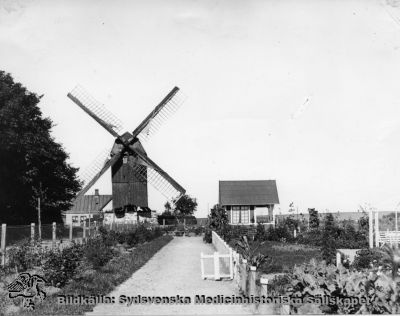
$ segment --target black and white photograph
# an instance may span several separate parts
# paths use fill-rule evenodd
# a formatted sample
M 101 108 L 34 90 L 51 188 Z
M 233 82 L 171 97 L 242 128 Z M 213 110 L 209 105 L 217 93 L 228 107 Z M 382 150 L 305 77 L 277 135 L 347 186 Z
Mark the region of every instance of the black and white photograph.
M 261 315 L 400 314 L 400 0 L 4 0 L 0 0 L 0 316 L 27 315 Z

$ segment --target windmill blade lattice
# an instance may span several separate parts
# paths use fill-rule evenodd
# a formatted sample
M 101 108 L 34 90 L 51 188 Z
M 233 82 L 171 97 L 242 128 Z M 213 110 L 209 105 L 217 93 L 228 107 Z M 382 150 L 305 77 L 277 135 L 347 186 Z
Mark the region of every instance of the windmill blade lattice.
M 106 148 L 105 147 L 98 155 L 92 162 L 92 163 L 88 165 L 89 166 L 84 169 L 80 178 L 84 181 L 84 185 L 88 184 L 103 167 L 110 158 L 110 149 Z
M 123 126 L 122 121 L 113 114 L 101 103 L 94 98 L 81 86 L 77 85 L 70 93 L 70 94 L 81 102 L 83 106 L 90 110 L 92 112 L 118 134 L 123 130 Z
M 154 169 L 140 164 L 136 164 L 133 168 L 135 175 L 140 179 L 149 183 L 158 191 L 163 195 L 169 200 L 173 200 L 179 196 L 182 192 L 174 188 L 168 180 L 167 180 L 159 173 Z
M 157 132 L 164 122 L 170 118 L 181 106 L 187 98 L 180 90 L 171 98 L 167 102 L 160 111 L 154 114 L 154 117 L 151 118 L 146 126 L 140 133 L 138 136 L 139 140 L 145 142 L 149 140 L 153 135 L 157 133 Z

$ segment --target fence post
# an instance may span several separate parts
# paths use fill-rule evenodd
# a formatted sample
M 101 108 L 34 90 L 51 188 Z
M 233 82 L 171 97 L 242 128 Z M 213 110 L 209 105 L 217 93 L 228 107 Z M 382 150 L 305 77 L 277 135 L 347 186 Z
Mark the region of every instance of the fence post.
M 295 239 L 297 236 L 297 232 L 295 228 L 293 233 L 294 237 Z
M 94 221 L 94 226 L 96 232 L 98 229 L 97 225 L 97 221 Z
M 163 218 L 163 226 L 165 226 L 165 218 Z
M 219 254 L 218 252 L 214 252 L 214 274 L 215 280 L 219 280 L 221 279 L 220 275 L 219 258 Z
M 69 227 L 69 239 L 72 243 L 73 237 L 73 224 L 71 223 Z
M 1 263 L 3 267 L 5 266 L 6 250 L 6 224 L 2 224 L 1 233 L 1 255 L 2 253 Z
M 203 252 L 201 252 L 200 260 L 201 262 L 201 276 L 203 280 L 205 279 L 204 272 L 204 263 Z
M 341 264 L 341 256 L 340 252 L 337 252 L 336 255 L 336 265 L 338 268 Z
M 31 242 L 33 245 L 35 238 L 35 223 L 31 223 Z
M 229 262 L 230 266 L 230 279 L 233 280 L 234 276 L 234 270 L 233 257 L 233 253 L 232 248 L 229 247 L 229 254 L 230 258 L 229 256 L 230 264 Z
M 273 309 L 272 304 L 260 303 L 257 310 L 258 314 L 263 315 L 269 315 L 273 314 Z M 261 276 L 260 281 L 261 286 L 260 291 L 260 297 L 268 297 L 268 280 L 266 276 L 264 275 L 265 276 Z
M 256 290 L 256 277 L 257 271 L 256 273 L 256 268 L 255 266 L 251 266 L 250 268 L 249 283 L 249 296 L 254 295 L 252 296 L 256 296 L 257 295 Z
M 240 268 L 241 285 L 241 289 L 243 293 L 243 295 L 246 295 L 247 293 L 247 260 L 245 259 L 243 259 Z
M 380 239 L 379 230 L 379 214 L 377 210 L 375 213 L 375 247 L 379 248 L 379 237 Z
M 53 248 L 55 247 L 56 243 L 56 224 L 54 221 L 52 224 L 52 244 Z
M 84 221 L 83 224 L 83 241 L 86 237 L 86 221 Z
M 373 249 L 373 211 L 371 207 L 369 207 L 369 248 Z
M 248 296 L 254 296 L 254 297 L 258 296 L 257 294 L 256 275 L 257 274 L 256 267 L 254 266 L 250 266 L 249 283 L 249 292 Z M 254 304 L 253 303 L 251 309 L 252 307 L 253 313 L 256 309 L 258 307 Z

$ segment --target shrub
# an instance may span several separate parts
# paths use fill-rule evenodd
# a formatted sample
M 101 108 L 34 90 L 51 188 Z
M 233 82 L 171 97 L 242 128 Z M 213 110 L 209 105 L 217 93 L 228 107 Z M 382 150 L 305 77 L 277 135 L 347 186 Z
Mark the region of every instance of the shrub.
M 35 266 L 40 266 L 42 258 L 42 250 L 40 245 L 36 244 L 32 245 L 29 240 L 24 240 L 17 243 L 14 247 L 9 250 L 9 266 L 16 268 L 19 272 L 25 271 L 34 267 Z
M 109 246 L 105 244 L 101 238 L 94 238 L 88 240 L 87 244 L 85 245 L 84 250 L 85 257 L 89 263 L 91 263 L 94 269 L 97 269 L 105 265 L 115 255 L 115 251 Z
M 255 240 L 262 241 L 264 241 L 266 238 L 266 231 L 264 225 L 258 224 L 257 227 L 256 235 L 255 236 Z
M 83 246 L 75 244 L 72 247 L 66 248 L 61 251 L 57 249 L 58 250 L 53 250 L 47 253 L 43 266 L 44 276 L 47 282 L 54 286 L 61 287 L 65 285 L 69 280 L 71 280 L 76 271 L 76 270 L 83 255 Z
M 212 243 L 212 231 L 210 229 L 206 229 L 205 232 L 203 239 L 204 242 L 207 243 Z
M 201 235 L 204 231 L 204 227 L 200 226 L 199 226 L 195 228 L 194 231 L 194 232 L 196 236 Z
M 400 279 L 398 276 L 391 278 L 384 272 L 377 273 L 373 270 L 360 272 L 348 270 L 344 268 L 337 268 L 332 265 L 327 265 L 313 261 L 309 264 L 295 267 L 293 272 L 290 276 L 292 280 L 292 289 L 288 294 L 296 297 L 303 298 L 320 295 L 332 297 L 335 303 L 331 305 L 323 305 L 316 304 L 324 314 L 377 314 L 396 313 L 399 309 L 400 298 L 398 289 L 400 285 Z M 345 297 L 359 298 L 354 304 L 348 304 L 335 300 Z M 360 298 L 365 298 L 366 294 L 371 300 L 365 304 L 361 302 Z M 301 306 L 294 306 L 294 313 L 298 313 Z

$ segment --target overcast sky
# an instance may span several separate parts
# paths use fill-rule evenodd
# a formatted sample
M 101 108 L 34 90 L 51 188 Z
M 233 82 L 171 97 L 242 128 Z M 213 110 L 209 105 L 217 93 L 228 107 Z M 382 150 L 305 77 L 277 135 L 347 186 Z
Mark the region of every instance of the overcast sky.
M 124 122 L 130 132 L 176 84 L 188 98 L 182 107 L 145 146 L 148 155 L 178 181 L 199 203 L 198 217 L 206 216 L 207 208 L 218 202 L 218 180 L 276 179 L 283 213 L 292 201 L 303 212 L 309 207 L 325 210 L 356 211 L 359 205 L 368 202 L 382 210 L 392 210 L 400 200 L 399 182 L 400 176 L 400 8 L 396 1 L 360 0 L 341 1 L 313 0 L 252 1 L 247 0 L 205 1 L 0 1 L 0 68 L 10 73 L 31 91 L 44 96 L 40 104 L 43 113 L 56 123 L 52 133 L 70 155 L 70 163 L 84 170 L 104 148 L 111 147 L 114 138 L 65 96 L 78 82 Z M 165 200 L 160 194 L 150 191 L 150 207 L 161 210 Z M 96 185 L 102 193 L 111 193 L 109 172 Z

